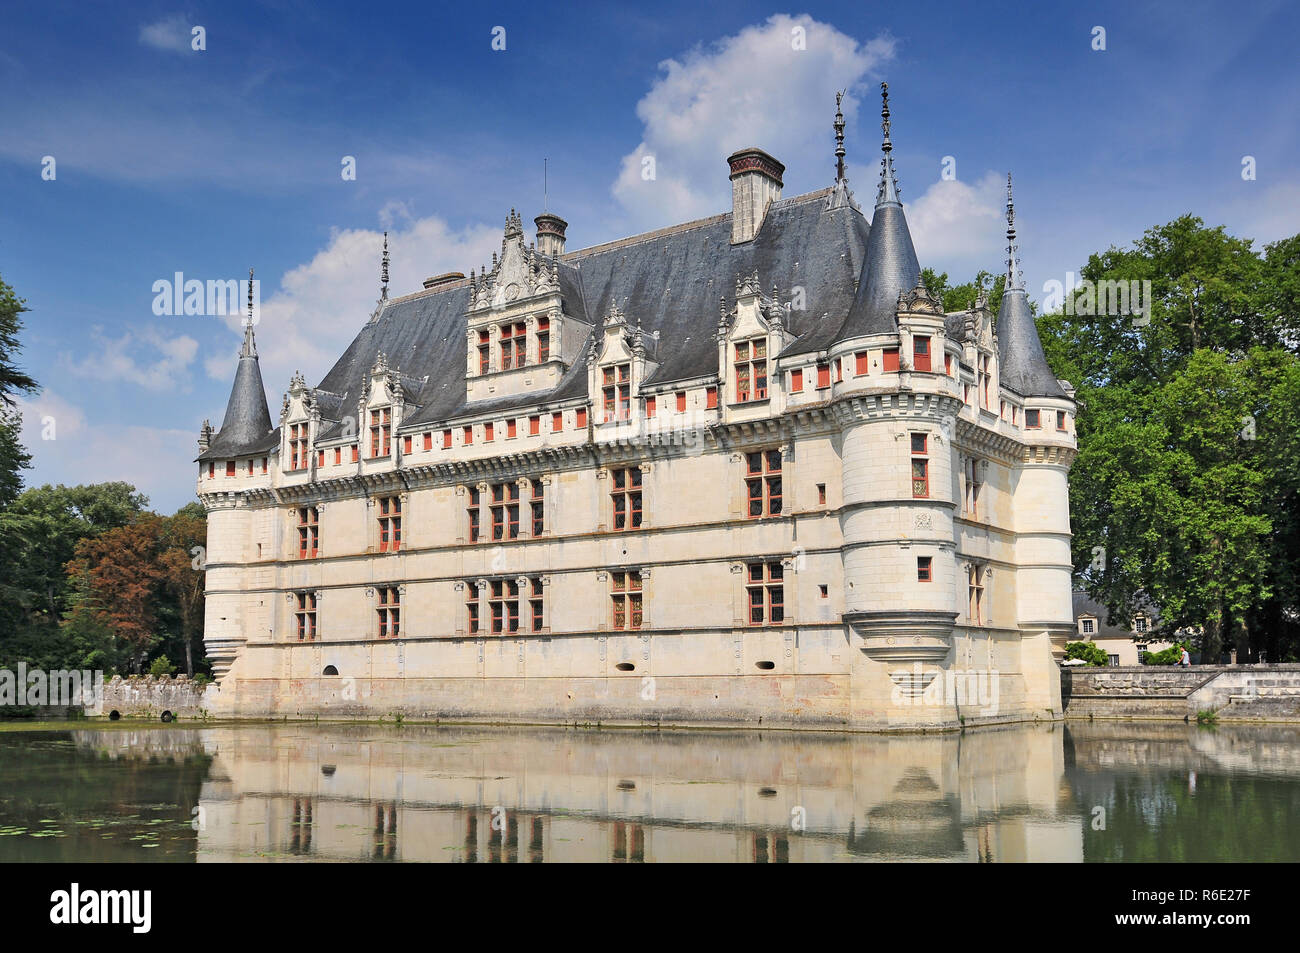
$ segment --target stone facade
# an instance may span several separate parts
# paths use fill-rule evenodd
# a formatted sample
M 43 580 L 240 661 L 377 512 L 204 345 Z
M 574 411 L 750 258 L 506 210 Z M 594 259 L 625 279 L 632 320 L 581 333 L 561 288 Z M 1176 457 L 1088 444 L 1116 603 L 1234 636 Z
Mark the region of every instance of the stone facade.
M 1074 404 L 1038 356 L 1013 358 L 1051 386 L 1002 381 L 1009 328 L 1036 335 L 1005 298 L 997 323 L 982 297 L 969 311 L 949 315 L 920 285 L 900 203 L 882 186 L 873 234 L 843 182 L 797 198 L 736 186 L 732 213 L 587 250 L 564 253 L 563 219 L 540 217 L 538 253 L 512 211 L 491 269 L 379 304 L 355 343 L 316 389 L 293 379 L 275 430 L 233 443 L 204 430 L 198 489 L 209 515 L 205 643 L 219 680 L 208 705 L 218 715 L 703 724 L 850 729 L 923 729 L 1061 717 L 1059 654 L 1072 629 L 1067 472 L 1075 453 Z M 895 301 L 881 326 L 864 299 Z M 257 367 L 250 329 L 239 380 Z M 763 175 L 780 163 L 752 149 Z

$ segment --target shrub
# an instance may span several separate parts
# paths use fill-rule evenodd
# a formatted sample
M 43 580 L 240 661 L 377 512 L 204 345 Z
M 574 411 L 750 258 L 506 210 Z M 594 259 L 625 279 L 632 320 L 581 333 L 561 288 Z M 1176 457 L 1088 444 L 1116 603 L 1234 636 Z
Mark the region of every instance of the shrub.
M 1092 666 L 1105 666 L 1109 664 L 1109 659 L 1106 653 L 1093 642 L 1073 642 L 1066 645 L 1066 659 L 1080 659 Z

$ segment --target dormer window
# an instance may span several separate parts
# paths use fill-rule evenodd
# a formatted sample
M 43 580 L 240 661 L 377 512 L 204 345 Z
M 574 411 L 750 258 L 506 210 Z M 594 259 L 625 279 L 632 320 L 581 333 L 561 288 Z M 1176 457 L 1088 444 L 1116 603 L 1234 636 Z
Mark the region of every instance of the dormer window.
M 626 420 L 630 415 L 630 364 L 626 363 L 602 368 L 602 389 L 605 420 Z
M 481 375 L 489 373 L 490 367 L 490 353 L 489 332 L 486 330 L 479 331 L 478 340 L 479 372 Z
M 290 431 L 290 470 L 306 469 L 308 462 L 308 424 L 291 424 Z
M 538 357 L 538 362 L 543 363 L 550 359 L 550 321 L 549 317 L 539 317 L 537 321 Z
M 1148 619 L 1144 616 L 1140 615 L 1134 619 L 1134 628 L 1137 633 L 1145 633 L 1148 631 L 1149 625 Z
M 370 411 L 370 431 L 371 439 L 370 454 L 372 458 L 391 455 L 391 408 Z
M 1081 634 L 1089 635 L 1094 633 L 1095 629 L 1095 624 L 1093 618 L 1081 618 Z
M 758 338 L 751 341 L 739 342 L 734 345 L 735 397 L 737 402 L 766 399 L 768 384 L 767 357 L 767 338 Z
M 526 324 L 522 322 L 512 324 L 502 325 L 500 329 L 501 370 L 508 370 L 514 367 L 523 367 L 527 364 L 526 335 Z

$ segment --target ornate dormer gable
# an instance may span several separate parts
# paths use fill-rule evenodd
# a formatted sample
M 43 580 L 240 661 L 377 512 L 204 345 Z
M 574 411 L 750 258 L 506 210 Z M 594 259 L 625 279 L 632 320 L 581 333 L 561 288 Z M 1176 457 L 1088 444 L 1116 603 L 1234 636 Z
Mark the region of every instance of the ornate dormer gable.
M 314 389 L 309 387 L 300 372 L 296 371 L 291 379 L 289 390 L 284 394 L 280 416 L 281 443 L 280 450 L 281 465 L 285 472 L 309 470 L 311 450 L 320 428 L 320 414 Z
M 214 432 L 210 420 L 205 418 L 203 422 L 198 440 L 198 446 L 201 453 L 207 451 L 211 444 Z
M 616 303 L 611 303 L 598 334 L 592 334 L 588 352 L 588 393 L 594 397 L 597 424 L 629 419 L 642 382 L 657 369 L 658 363 L 646 357 L 646 336 L 639 324 L 632 326 Z
M 386 355 L 381 350 L 368 373 L 358 401 L 357 414 L 360 456 L 364 459 L 387 458 L 392 456 L 396 447 L 394 436 L 407 410 L 407 396 L 399 369 L 389 367 Z
M 946 317 L 941 300 L 931 295 L 919 278 L 913 288 L 899 293 L 896 308 L 896 319 L 899 330 L 899 369 L 925 372 L 940 372 L 944 370 L 943 359 L 946 343 Z
M 561 290 L 561 263 L 558 253 L 547 257 L 525 243 L 521 217 L 513 208 L 506 221 L 500 254 L 494 253 L 491 268 L 470 273 L 470 297 L 466 317 L 467 349 L 466 382 L 468 400 L 505 396 L 530 390 L 543 391 L 554 387 L 577 356 L 591 326 L 567 314 Z
M 724 298 L 721 304 L 717 338 L 720 381 L 728 403 L 742 403 L 766 399 L 769 393 L 769 379 L 772 363 L 794 336 L 789 327 L 790 310 L 779 302 L 778 290 L 774 283 L 770 298 L 762 294 L 759 276 L 757 270 L 747 276 L 736 275 L 735 307 L 728 312 Z

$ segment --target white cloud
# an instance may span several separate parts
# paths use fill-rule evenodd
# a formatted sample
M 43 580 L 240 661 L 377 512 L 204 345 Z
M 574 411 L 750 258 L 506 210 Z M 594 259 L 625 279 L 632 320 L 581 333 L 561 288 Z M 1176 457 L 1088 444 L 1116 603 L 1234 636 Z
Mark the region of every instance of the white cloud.
M 139 42 L 144 45 L 165 51 L 187 53 L 191 51 L 191 27 L 184 15 L 174 14 L 153 23 L 141 25 L 139 32 Z
M 1004 255 L 1005 225 L 1005 178 L 990 170 L 974 185 L 958 180 L 938 180 L 914 202 L 906 205 L 907 220 L 922 266 L 948 272 L 954 284 L 971 280 L 980 268 L 995 272 Z
M 75 362 L 65 354 L 61 356 L 61 363 L 68 372 L 78 377 L 114 382 L 125 381 L 153 390 L 164 390 L 184 386 L 190 376 L 189 369 L 198 351 L 198 342 L 188 335 L 166 336 L 153 328 L 125 332 L 118 338 L 107 338 L 99 327 L 93 327 L 90 332 L 97 345 L 95 353 Z
M 883 35 L 864 44 L 811 17 L 780 14 L 736 34 L 659 64 L 662 73 L 636 107 L 644 126 L 642 142 L 622 160 L 621 172 L 611 188 L 614 196 L 629 214 L 633 228 L 653 228 L 717 213 L 729 207 L 729 187 L 724 158 L 738 149 L 757 145 L 788 164 L 802 154 L 826 154 L 835 90 L 848 89 L 843 108 L 850 123 L 858 108 L 853 89 L 894 55 L 894 40 Z M 643 179 L 643 157 L 655 159 L 655 179 Z M 795 30 L 802 29 L 805 49 L 795 49 Z
M 351 229 L 334 231 L 327 246 L 306 263 L 293 268 L 282 277 L 279 290 L 263 300 L 256 333 L 261 371 L 270 396 L 273 414 L 292 374 L 299 369 L 310 383 L 317 383 L 344 351 L 369 318 L 379 297 L 382 232 L 377 230 Z M 456 231 L 436 216 L 412 220 L 404 207 L 391 203 L 382 210 L 381 219 L 389 224 L 390 298 L 420 290 L 425 277 L 452 271 L 466 272 L 487 263 L 501 241 L 501 229 L 479 224 Z M 229 352 L 205 356 L 203 363 L 210 377 L 229 383 L 232 379 L 240 339 L 231 337 Z M 231 331 L 242 336 L 241 318 L 232 315 L 226 322 Z M 218 421 L 224 408 L 213 408 Z

